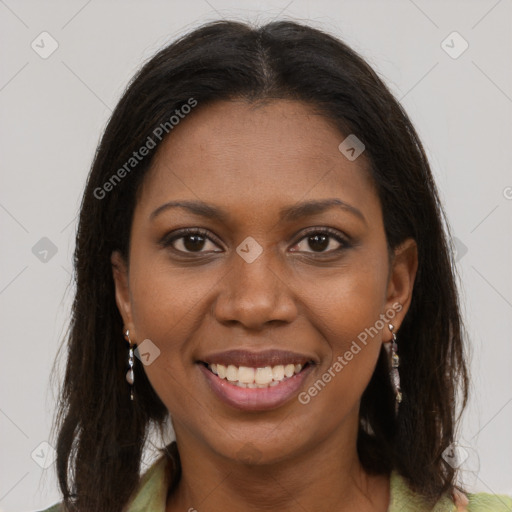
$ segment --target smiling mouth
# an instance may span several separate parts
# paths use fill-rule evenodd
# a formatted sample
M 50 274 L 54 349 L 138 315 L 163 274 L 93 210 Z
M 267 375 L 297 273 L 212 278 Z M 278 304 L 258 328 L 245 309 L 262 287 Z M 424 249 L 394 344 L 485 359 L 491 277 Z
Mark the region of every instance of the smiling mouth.
M 212 363 L 212 365 L 202 361 L 200 363 L 220 379 L 224 380 L 233 385 L 243 388 L 267 388 L 275 386 L 289 379 L 305 370 L 309 366 L 313 364 L 313 361 L 309 361 L 303 364 L 299 363 L 282 365 L 268 366 L 255 368 L 246 366 L 225 365 Z

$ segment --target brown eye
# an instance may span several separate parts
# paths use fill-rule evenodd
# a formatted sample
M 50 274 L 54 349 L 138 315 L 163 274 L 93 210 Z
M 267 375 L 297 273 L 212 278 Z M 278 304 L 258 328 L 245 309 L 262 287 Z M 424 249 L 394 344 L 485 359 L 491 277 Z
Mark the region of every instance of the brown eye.
M 216 252 L 221 252 L 214 249 L 219 247 L 214 243 L 204 230 L 192 229 L 188 229 L 186 230 L 182 230 L 170 237 L 167 236 L 162 242 L 163 247 L 171 247 L 178 252 L 189 253 Z M 212 246 L 208 249 L 208 243 Z M 207 250 L 203 251 L 206 246 Z
M 335 252 L 348 246 L 348 243 L 344 240 L 342 236 L 335 231 L 328 229 L 321 230 L 317 229 L 309 232 L 291 249 L 294 252 L 307 252 L 320 253 Z

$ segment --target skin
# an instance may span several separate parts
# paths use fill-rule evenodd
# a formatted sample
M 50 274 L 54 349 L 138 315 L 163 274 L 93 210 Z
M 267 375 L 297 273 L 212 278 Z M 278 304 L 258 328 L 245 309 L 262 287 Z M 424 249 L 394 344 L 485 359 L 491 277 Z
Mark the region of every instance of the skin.
M 182 462 L 183 474 L 177 490 L 168 499 L 166 512 L 195 508 L 200 511 L 278 510 L 285 511 L 386 511 L 389 504 L 389 476 L 371 476 L 364 471 L 357 456 L 356 445 L 360 398 L 372 375 L 382 344 L 392 339 L 387 325 L 305 406 L 295 398 L 274 410 L 254 412 L 241 411 L 224 404 L 211 392 L 195 361 L 208 353 L 237 348 L 255 351 L 276 348 L 314 355 L 318 362 L 300 391 L 306 390 L 330 368 L 338 355 L 344 354 L 359 334 L 400 303 L 403 309 L 392 319 L 397 333 L 410 303 L 417 266 L 417 249 L 414 240 L 407 240 L 389 257 L 380 203 L 368 174 L 364 155 L 350 162 L 337 148 L 345 136 L 306 104 L 289 100 L 275 100 L 260 104 L 250 104 L 240 100 L 201 106 L 178 125 L 160 147 L 141 190 L 131 227 L 130 268 L 117 252 L 111 254 L 117 304 L 133 343 L 149 339 L 160 349 L 160 356 L 144 368 L 152 385 L 171 415 Z M 306 217 L 280 222 L 278 210 L 305 201 L 335 197 L 358 209 L 365 219 L 338 207 Z M 216 205 L 230 216 L 225 222 L 198 216 L 180 208 L 167 209 L 150 221 L 151 212 L 170 200 L 199 200 Z M 186 236 L 163 248 L 158 242 L 167 234 L 186 227 L 206 229 L 212 239 L 193 246 Z M 250 235 L 264 249 L 259 258 L 248 264 L 235 250 Z M 308 238 L 328 226 L 347 238 L 349 246 L 329 237 L 323 250 Z M 313 227 L 319 229 L 305 236 L 304 230 Z

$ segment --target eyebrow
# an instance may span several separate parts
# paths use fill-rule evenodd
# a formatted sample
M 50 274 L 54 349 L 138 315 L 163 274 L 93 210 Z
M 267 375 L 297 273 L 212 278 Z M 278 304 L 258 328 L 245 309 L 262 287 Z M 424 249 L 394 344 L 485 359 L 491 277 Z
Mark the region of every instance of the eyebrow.
M 349 204 L 336 198 L 328 198 L 330 199 L 312 200 L 282 208 L 279 213 L 280 222 L 295 220 L 321 213 L 331 208 L 336 207 L 353 214 L 359 218 L 366 224 L 366 219 L 360 210 Z M 195 200 L 180 200 L 166 202 L 151 213 L 149 219 L 152 220 L 162 212 L 172 208 L 183 208 L 196 215 L 220 221 L 226 223 L 230 218 L 228 213 L 217 207 L 211 204 Z

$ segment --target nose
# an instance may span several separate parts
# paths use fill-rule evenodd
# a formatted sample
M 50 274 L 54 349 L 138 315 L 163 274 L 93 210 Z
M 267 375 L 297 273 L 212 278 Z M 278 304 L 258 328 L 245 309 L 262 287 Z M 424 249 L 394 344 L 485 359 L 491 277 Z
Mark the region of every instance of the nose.
M 269 325 L 290 323 L 297 317 L 297 305 L 290 284 L 290 277 L 284 271 L 280 265 L 273 264 L 271 251 L 264 251 L 257 259 L 249 263 L 236 254 L 231 268 L 223 280 L 220 292 L 214 305 L 214 315 L 219 322 L 226 324 L 239 324 L 250 330 L 260 330 Z

